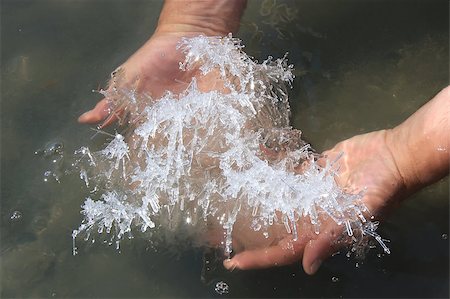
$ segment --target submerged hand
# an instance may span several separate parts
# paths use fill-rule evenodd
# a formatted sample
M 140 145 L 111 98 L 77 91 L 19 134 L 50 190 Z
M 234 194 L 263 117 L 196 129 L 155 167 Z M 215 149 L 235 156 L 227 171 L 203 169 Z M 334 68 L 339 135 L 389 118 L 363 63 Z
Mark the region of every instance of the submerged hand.
M 379 131 L 354 137 L 338 144 L 332 149 L 323 153 L 329 161 L 333 161 L 342 151 L 344 155 L 338 162 L 340 168 L 336 180 L 339 186 L 351 193 L 357 193 L 365 189 L 363 201 L 373 216 L 379 217 L 386 208 L 396 202 L 398 196 L 404 189 L 403 181 L 390 150 L 386 140 L 391 131 Z M 224 261 L 224 266 L 228 269 L 251 269 L 285 265 L 301 260 L 306 273 L 314 274 L 324 260 L 342 247 L 349 243 L 341 238 L 345 233 L 345 226 L 340 226 L 330 219 L 322 219 L 322 225 L 319 234 L 314 233 L 311 225 L 307 219 L 303 219 L 297 223 L 298 239 L 294 241 L 291 235 L 286 237 L 275 245 L 270 247 L 246 251 L 236 254 L 232 259 Z
M 145 93 L 154 98 L 158 98 L 166 91 L 170 91 L 174 93 L 178 93 L 186 88 L 191 79 L 195 75 L 191 72 L 179 70 L 179 62 L 184 60 L 183 54 L 175 49 L 182 36 L 188 36 L 188 34 L 176 33 L 155 33 L 150 40 L 117 69 L 113 78 L 114 82 L 110 82 L 108 89 L 115 88 L 122 88 L 135 89 L 137 93 Z M 93 109 L 85 113 L 79 117 L 78 121 L 82 123 L 97 123 L 103 121 L 102 127 L 109 125 L 116 120 L 115 116 L 110 116 L 111 108 L 108 98 L 103 98 Z
M 449 124 L 450 87 L 446 87 L 405 121 L 393 129 L 374 132 L 353 137 L 338 144 L 332 149 L 323 153 L 331 161 L 342 152 L 344 152 L 336 180 L 339 186 L 350 192 L 354 193 L 364 190 L 364 196 L 362 200 L 369 210 L 371 215 L 377 218 L 383 215 L 389 207 L 396 205 L 403 198 L 423 187 L 435 182 L 449 174 L 450 145 Z M 298 224 L 299 238 L 295 241 L 289 236 L 274 246 L 264 249 L 243 252 L 224 262 L 224 266 L 229 269 L 235 268 L 246 269 L 270 267 L 276 265 L 283 265 L 302 260 L 304 270 L 309 274 L 314 274 L 320 266 L 321 262 L 347 243 L 339 239 L 343 236 L 343 227 L 328 219 L 321 227 L 321 232 L 317 235 L 311 232 L 311 226 L 305 221 Z
M 204 0 L 200 1 L 176 0 L 166 0 L 160 15 L 157 28 L 154 34 L 142 47 L 117 69 L 117 82 L 110 82 L 108 89 L 115 87 L 120 88 L 132 88 L 138 93 L 144 93 L 155 99 L 159 98 L 166 90 L 176 94 L 184 90 L 195 75 L 195 71 L 189 72 L 179 70 L 179 62 L 184 61 L 183 53 L 176 50 L 176 46 L 182 37 L 191 37 L 196 35 L 217 36 L 223 36 L 231 32 L 237 32 L 241 16 L 246 5 L 246 0 Z M 112 107 L 107 98 L 104 98 L 91 110 L 80 116 L 78 121 L 82 123 L 96 123 L 103 121 L 102 128 L 117 120 L 117 115 L 110 115 L 113 109 L 118 107 Z M 120 110 L 114 112 L 120 115 Z

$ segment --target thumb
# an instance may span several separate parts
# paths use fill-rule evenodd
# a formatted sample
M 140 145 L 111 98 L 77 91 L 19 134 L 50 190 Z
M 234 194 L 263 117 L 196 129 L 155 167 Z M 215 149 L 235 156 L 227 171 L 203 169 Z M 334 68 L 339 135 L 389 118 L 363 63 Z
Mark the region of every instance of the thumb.
M 343 227 L 334 223 L 329 225 L 328 229 L 322 230 L 317 238 L 318 239 L 310 240 L 305 247 L 302 262 L 304 270 L 307 274 L 312 275 L 316 273 L 322 264 L 322 262 L 336 252 L 341 248 L 346 246 L 347 242 L 342 242 L 338 241 L 343 235 L 344 231 Z
M 110 115 L 111 111 L 111 109 L 109 101 L 105 98 L 104 98 L 96 104 L 96 105 L 93 109 L 88 111 L 84 113 L 78 118 L 78 122 L 83 123 L 89 123 L 87 124 L 97 123 L 103 120 Z
M 288 236 L 275 245 L 266 248 L 262 248 L 244 251 L 237 254 L 232 258 L 224 261 L 224 267 L 229 270 L 233 270 L 236 268 L 241 270 L 258 269 L 287 265 L 295 262 L 301 259 L 307 238 L 303 237 L 293 241 L 292 236 Z

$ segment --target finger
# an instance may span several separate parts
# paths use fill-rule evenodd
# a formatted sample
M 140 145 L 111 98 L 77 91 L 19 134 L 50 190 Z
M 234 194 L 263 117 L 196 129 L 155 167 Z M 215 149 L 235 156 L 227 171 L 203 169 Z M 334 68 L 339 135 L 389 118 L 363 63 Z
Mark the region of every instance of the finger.
M 348 244 L 344 241 L 339 243 L 338 240 L 343 234 L 343 227 L 333 224 L 328 228 L 324 229 L 318 236 L 317 238 L 309 241 L 305 247 L 302 262 L 304 270 L 307 274 L 311 275 L 315 274 L 320 267 L 323 261 L 339 250 L 341 248 L 346 246 Z
M 96 104 L 96 105 L 93 109 L 88 111 L 84 113 L 78 118 L 78 122 L 83 123 L 91 124 L 93 123 L 97 123 L 103 120 L 110 115 L 111 111 L 111 106 L 109 101 L 105 98 L 104 98 Z
M 299 257 L 292 250 L 288 250 L 277 245 L 262 249 L 245 251 L 234 256 L 232 259 L 224 261 L 224 267 L 230 270 L 237 268 L 242 270 L 257 269 L 267 268 L 275 266 L 279 266 L 289 264 L 295 262 Z
M 246 251 L 239 253 L 232 258 L 224 261 L 224 267 L 229 270 L 238 269 L 244 270 L 255 269 L 269 268 L 269 267 L 286 265 L 297 261 L 301 259 L 305 242 L 302 240 L 293 241 L 291 237 L 287 237 L 279 242 L 278 244 L 270 247 Z
M 122 109 L 118 110 L 111 113 L 110 114 L 98 128 L 101 129 L 102 129 L 112 124 L 117 121 L 120 120 L 120 117 L 124 110 Z M 119 122 L 119 124 L 121 124 L 120 121 Z

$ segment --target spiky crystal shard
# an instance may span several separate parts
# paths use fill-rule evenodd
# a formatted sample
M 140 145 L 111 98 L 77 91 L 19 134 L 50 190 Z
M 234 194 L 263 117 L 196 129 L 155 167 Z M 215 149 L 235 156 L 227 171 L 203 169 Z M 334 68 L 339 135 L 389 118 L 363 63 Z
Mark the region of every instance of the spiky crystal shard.
M 289 126 L 289 107 L 287 89 L 294 77 L 285 57 L 274 60 L 270 58 L 259 64 L 244 53 L 240 41 L 230 36 L 222 38 L 200 36 L 181 40 L 177 49 L 185 54 L 185 60 L 179 64 L 181 70 L 199 69 L 202 74 L 192 79 L 186 91 L 177 95 L 167 91 L 159 100 L 132 91 L 113 88 L 104 94 L 128 114 L 129 132 L 126 137 L 117 134 L 103 150 L 91 154 L 86 147 L 77 153 L 89 162 L 87 167 L 81 168 L 81 176 L 89 187 L 104 191 L 96 201 L 88 197 L 82 207 L 84 222 L 73 233 L 73 239 L 82 232 L 114 230 L 117 240 L 137 226 L 143 231 L 165 222 L 163 218 L 184 219 L 191 225 L 201 222 L 208 225 L 213 221 L 225 231 L 223 242 L 227 255 L 232 251 L 233 229 L 240 214 L 252 218 L 251 230 L 263 231 L 275 224 L 284 224 L 285 233 L 297 238 L 296 222 L 303 217 L 308 217 L 318 234 L 323 214 L 345 228 L 350 237 L 356 229 L 362 235 L 371 235 L 387 249 L 375 231 L 376 226 L 362 216 L 367 210 L 360 201 L 361 195 L 346 194 L 336 185 L 332 163 L 322 168 L 317 163 L 317 156 L 301 138 L 301 132 Z M 198 82 L 205 79 L 208 74 L 216 74 L 223 86 L 214 90 L 199 90 Z

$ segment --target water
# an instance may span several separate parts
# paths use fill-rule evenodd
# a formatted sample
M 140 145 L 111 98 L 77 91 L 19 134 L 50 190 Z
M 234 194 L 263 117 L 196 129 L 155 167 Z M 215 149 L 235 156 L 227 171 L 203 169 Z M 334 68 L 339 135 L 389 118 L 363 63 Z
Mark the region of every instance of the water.
M 69 176 L 59 183 L 51 179 L 43 182 L 52 160 L 35 156 L 34 152 L 49 143 L 63 143 L 65 151 L 70 152 L 87 142 L 94 132 L 74 122 L 78 115 L 92 106 L 100 97 L 90 92 L 104 84 L 111 71 L 130 55 L 148 38 L 156 23 L 161 2 L 133 1 L 133 5 L 123 1 L 2 1 L 2 98 L 1 223 L 2 297 L 216 297 L 215 285 L 221 281 L 229 287 L 227 297 L 448 297 L 449 257 L 448 228 L 448 178 L 410 198 L 380 228 L 382 234 L 390 240 L 391 255 L 378 258 L 376 249 L 363 263 L 347 259 L 344 252 L 328 260 L 314 277 L 307 277 L 298 265 L 261 271 L 225 272 L 214 254 L 197 250 L 180 251 L 153 244 L 138 238 L 121 243 L 120 252 L 99 242 L 81 248 L 78 256 L 72 257 L 71 232 L 82 220 L 79 212 L 85 190 L 79 176 Z M 448 83 L 448 3 L 444 1 L 345 1 L 279 1 L 272 5 L 270 1 L 249 3 L 240 33 L 249 54 L 261 60 L 268 55 L 281 56 L 288 50 L 290 62 L 296 66 L 296 78 L 291 95 L 294 125 L 302 130 L 308 141 L 318 150 L 326 149 L 338 141 L 360 133 L 397 125 Z M 93 139 L 93 146 L 102 147 L 103 140 Z M 210 270 L 202 269 L 205 260 L 210 261 Z

